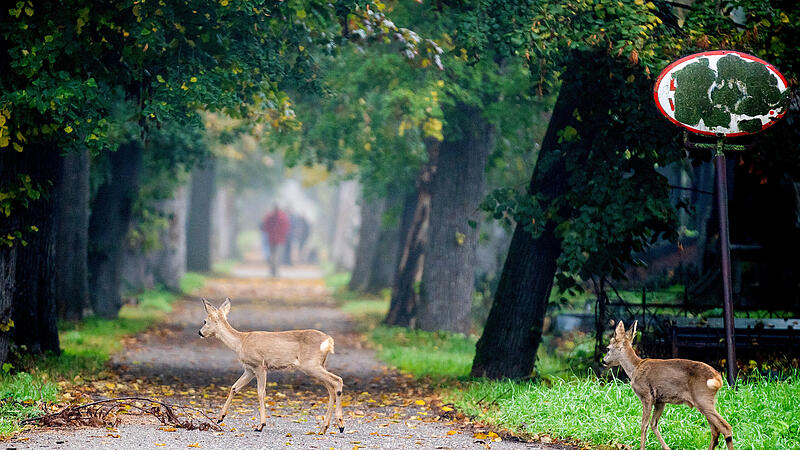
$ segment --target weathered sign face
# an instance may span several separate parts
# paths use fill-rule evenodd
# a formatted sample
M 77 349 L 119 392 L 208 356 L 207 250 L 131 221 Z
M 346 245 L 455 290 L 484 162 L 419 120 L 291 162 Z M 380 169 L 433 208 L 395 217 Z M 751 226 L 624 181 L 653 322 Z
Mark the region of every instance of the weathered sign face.
M 786 113 L 788 106 L 788 93 L 786 80 L 773 66 L 751 55 L 733 51 L 711 51 L 691 55 L 678 60 L 666 67 L 659 76 L 654 87 L 654 97 L 659 110 L 672 122 L 697 134 L 732 137 L 760 132 L 773 124 Z

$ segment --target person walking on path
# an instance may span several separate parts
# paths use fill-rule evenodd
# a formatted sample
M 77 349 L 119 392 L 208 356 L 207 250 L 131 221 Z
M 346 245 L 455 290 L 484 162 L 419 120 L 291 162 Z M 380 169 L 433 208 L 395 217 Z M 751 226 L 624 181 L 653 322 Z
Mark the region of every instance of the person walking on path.
M 277 277 L 280 261 L 281 254 L 280 249 L 286 241 L 290 228 L 290 223 L 288 215 L 275 204 L 272 209 L 264 218 L 261 225 L 261 230 L 268 234 L 268 239 L 270 252 L 269 257 L 270 270 L 273 277 Z

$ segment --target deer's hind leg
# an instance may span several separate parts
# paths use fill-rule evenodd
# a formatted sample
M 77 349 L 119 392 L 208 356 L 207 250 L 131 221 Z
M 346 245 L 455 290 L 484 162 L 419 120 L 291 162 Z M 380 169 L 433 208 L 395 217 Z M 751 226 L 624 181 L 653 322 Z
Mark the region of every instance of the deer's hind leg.
M 717 447 L 720 434 L 724 437 L 728 450 L 733 450 L 732 435 L 732 428 L 716 411 L 713 406 L 709 407 L 698 408 L 702 414 L 706 417 L 712 432 L 712 439 L 708 450 L 712 450 Z
M 240 378 L 233 384 L 228 395 L 225 403 L 222 409 L 219 417 L 217 423 L 221 423 L 225 416 L 226 416 L 234 395 L 250 382 L 254 376 L 253 371 L 248 368 L 244 368 L 244 372 Z
M 308 375 L 319 380 L 325 387 L 328 392 L 329 396 L 328 406 L 321 434 L 323 434 L 328 430 L 335 403 L 337 421 L 340 432 L 344 432 L 344 426 L 343 415 L 341 407 L 341 402 L 343 383 L 342 379 L 336 375 L 328 371 L 320 365 L 308 366 L 300 368 Z
M 669 446 L 665 442 L 658 429 L 658 423 L 661 416 L 663 412 L 665 407 L 665 403 L 660 401 L 656 401 L 655 404 L 652 417 L 650 421 L 650 426 L 657 438 L 663 450 L 669 450 Z

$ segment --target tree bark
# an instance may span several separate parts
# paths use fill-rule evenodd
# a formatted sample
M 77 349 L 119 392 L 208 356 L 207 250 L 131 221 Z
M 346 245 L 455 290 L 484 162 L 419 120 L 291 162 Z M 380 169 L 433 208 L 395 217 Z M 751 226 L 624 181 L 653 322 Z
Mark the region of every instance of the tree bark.
M 9 248 L 5 247 L 0 248 L 0 326 L 7 327 L 13 320 L 13 304 L 16 274 L 16 247 Z M 0 331 L 0 364 L 4 363 L 7 359 L 10 345 L 11 332 L 9 331 Z
M 215 177 L 214 161 L 209 160 L 202 166 L 195 169 L 192 174 L 189 202 L 189 212 L 186 235 L 187 243 L 187 270 L 201 272 L 211 272 L 211 262 L 212 204 L 214 195 Z
M 235 194 L 232 188 L 223 185 L 216 189 L 213 201 L 212 210 L 212 246 L 211 261 L 218 261 L 232 259 L 236 257 L 236 247 L 235 243 L 236 231 L 236 223 Z
M 459 105 L 455 113 L 450 115 L 460 119 L 461 139 L 454 141 L 446 140 L 441 144 L 437 164 L 437 170 L 431 185 L 430 238 L 426 248 L 417 318 L 417 328 L 429 331 L 443 330 L 468 334 L 471 328 L 471 311 L 474 286 L 478 227 L 481 213 L 479 207 L 484 195 L 486 162 L 492 142 L 493 130 L 476 108 Z M 473 220 L 473 227 L 468 222 Z
M 135 292 L 161 285 L 174 292 L 180 292 L 180 281 L 186 271 L 186 240 L 187 188 L 183 186 L 175 190 L 171 199 L 159 200 L 152 207 L 167 219 L 167 227 L 159 231 L 159 247 L 145 252 L 138 246 L 126 245 L 121 272 L 124 290 Z
M 55 295 L 55 223 L 54 196 L 45 187 L 51 182 L 57 186 L 62 169 L 63 160 L 57 149 L 44 145 L 30 144 L 21 152 L 4 152 L 0 157 L 0 180 L 16 180 L 18 175 L 28 175 L 33 183 L 43 187 L 42 195 L 37 199 L 30 199 L 26 207 L 17 207 L 8 219 L 0 222 L 0 230 L 4 235 L 13 230 L 22 230 L 25 246 L 18 239 L 12 248 L 4 248 L 0 253 L 0 313 L 4 320 L 9 311 L 14 324 L 9 333 L 0 332 L 0 357 L 6 360 L 10 337 L 16 345 L 25 347 L 28 353 L 59 352 Z M 34 231 L 26 231 L 31 226 L 37 227 Z
M 426 139 L 429 158 L 427 163 L 421 167 L 417 182 L 417 197 L 413 218 L 407 234 L 404 239 L 404 244 L 392 288 L 392 293 L 389 311 L 385 320 L 386 324 L 395 326 L 414 327 L 419 296 L 415 284 L 421 281 L 425 250 L 429 237 L 429 223 L 431 200 L 431 183 L 436 170 L 440 143 L 432 139 Z
M 375 294 L 386 288 L 391 287 L 399 262 L 399 255 L 403 239 L 413 218 L 416 194 L 403 194 L 402 191 L 392 190 L 386 199 L 386 210 L 398 205 L 402 207 L 400 220 L 392 223 L 382 223 L 369 277 L 364 290 L 368 293 Z M 410 196 L 410 200 L 405 200 Z
M 89 206 L 90 195 L 89 172 L 89 150 L 84 150 L 65 155 L 60 182 L 55 188 L 54 206 L 56 210 L 56 234 L 55 246 L 56 267 L 60 268 L 55 273 L 55 294 L 59 319 L 78 320 L 82 318 L 85 310 L 89 308 L 88 267 L 87 255 L 88 251 Z
M 382 217 L 386 206 L 386 202 L 385 198 L 380 198 L 369 200 L 362 196 L 361 211 L 361 222 L 359 232 L 359 238 L 355 255 L 355 263 L 353 268 L 348 286 L 348 290 L 361 292 L 365 291 L 371 274 L 374 269 L 374 262 L 377 251 L 377 245 L 380 237 Z
M 337 270 L 350 271 L 354 267 L 355 259 L 355 235 L 354 231 L 356 226 L 355 217 L 358 217 L 356 202 L 359 190 L 357 181 L 350 180 L 339 184 L 336 195 L 336 207 L 333 212 L 334 218 L 334 227 L 331 236 L 330 248 L 332 262 Z
M 530 376 L 534 367 L 536 352 L 541 341 L 543 323 L 556 270 L 556 261 L 561 253 L 561 243 L 555 233 L 555 223 L 551 219 L 537 239 L 520 224 L 516 225 L 506 260 L 483 333 L 477 344 L 471 375 L 478 377 L 521 379 Z M 539 192 L 545 201 L 543 209 L 547 207 L 547 202 L 566 192 L 567 171 L 560 154 L 558 132 L 573 121 L 572 113 L 577 105 L 582 91 L 578 81 L 567 78 L 563 83 L 540 150 L 538 160 L 528 188 L 529 193 Z
M 89 227 L 89 246 L 88 261 L 90 272 L 89 282 L 90 290 L 90 301 L 95 314 L 104 318 L 116 318 L 122 305 L 120 293 L 121 263 L 125 241 L 132 217 L 132 205 L 139 187 L 139 177 L 142 164 L 142 147 L 139 142 L 134 141 L 121 145 L 117 151 L 109 153 L 110 167 L 110 179 L 99 188 L 92 205 Z

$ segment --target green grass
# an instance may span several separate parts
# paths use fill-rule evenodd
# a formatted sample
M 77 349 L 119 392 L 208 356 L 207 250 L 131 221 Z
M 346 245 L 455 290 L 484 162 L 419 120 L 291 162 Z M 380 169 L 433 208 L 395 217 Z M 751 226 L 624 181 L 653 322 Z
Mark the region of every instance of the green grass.
M 236 260 L 224 260 L 226 261 L 221 261 L 213 263 L 212 268 L 213 273 L 226 276 L 230 276 L 232 272 L 234 267 L 240 262 Z
M 426 382 L 433 382 L 445 401 L 468 415 L 527 436 L 546 434 L 560 439 L 580 441 L 584 445 L 599 446 L 623 444 L 638 448 L 641 405 L 627 381 L 598 379 L 590 372 L 582 376 L 564 372 L 567 362 L 550 357 L 540 358 L 537 364 L 538 381 L 521 382 L 467 379 L 474 354 L 475 339 L 461 335 L 422 332 L 393 327 L 379 326 L 368 334 L 381 360 Z M 758 378 L 739 383 L 736 390 L 725 387 L 719 392 L 717 410 L 734 428 L 734 443 L 737 449 L 753 449 L 800 448 L 800 409 L 795 406 L 800 395 L 800 373 L 784 381 L 774 381 Z M 671 448 L 706 448 L 710 440 L 710 431 L 704 417 L 695 409 L 686 406 L 668 405 L 659 427 Z M 660 449 L 653 435 L 649 435 L 647 449 Z M 560 376 L 545 376 L 549 371 Z
M 428 377 L 441 380 L 463 376 L 469 373 L 475 350 L 475 339 L 464 335 L 440 332 L 432 333 L 398 327 L 379 326 L 370 332 L 369 337 L 377 351 L 380 359 L 401 370 L 422 377 Z
M 548 434 L 553 437 L 578 440 L 595 445 L 623 444 L 638 448 L 641 413 L 641 404 L 627 382 L 616 380 L 608 382 L 589 376 L 566 379 L 554 379 L 550 385 L 535 382 L 487 381 L 470 381 L 445 391 L 444 398 L 466 414 L 503 426 L 522 434 Z M 733 426 L 734 444 L 737 449 L 779 449 L 800 448 L 800 410 L 795 406 L 800 390 L 800 376 L 782 382 L 754 380 L 738 384 L 736 391 L 725 386 L 718 394 L 717 411 Z M 668 405 L 658 427 L 671 448 L 703 448 L 708 446 L 711 434 L 706 420 L 697 410 L 686 406 Z M 647 449 L 660 449 L 654 435 L 648 433 Z
M 38 405 L 42 402 L 56 402 L 58 391 L 58 385 L 44 378 L 36 377 L 24 371 L 13 375 L 4 375 L 0 380 L 0 437 L 9 436 L 19 429 L 19 421 L 39 415 L 43 412 Z
M 139 302 L 134 306 L 126 305 L 120 310 L 118 319 L 111 320 L 90 317 L 78 322 L 63 322 L 59 324 L 59 336 L 62 353 L 58 355 L 35 356 L 27 355 L 21 358 L 12 372 L 0 374 L 0 400 L 0 422 L 0 438 L 7 437 L 19 430 L 19 420 L 36 414 L 41 410 L 35 405 L 43 401 L 55 402 L 58 391 L 58 381 L 79 382 L 84 379 L 101 378 L 107 375 L 104 371 L 112 354 L 123 349 L 123 338 L 140 333 L 165 317 L 172 309 L 171 303 L 180 295 L 161 288 L 144 292 L 138 296 Z M 181 281 L 181 289 L 187 293 L 203 285 L 204 279 L 201 275 L 190 273 Z

